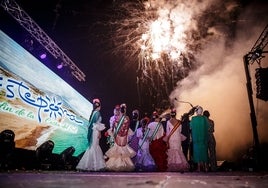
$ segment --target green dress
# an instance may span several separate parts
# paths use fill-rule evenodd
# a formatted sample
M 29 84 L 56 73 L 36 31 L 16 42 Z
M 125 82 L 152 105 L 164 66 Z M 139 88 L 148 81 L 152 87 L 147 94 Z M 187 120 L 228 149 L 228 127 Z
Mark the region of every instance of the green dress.
M 190 124 L 191 133 L 193 145 L 193 161 L 197 163 L 202 162 L 208 162 L 208 133 L 209 123 L 206 117 L 201 115 L 196 116 L 192 117 Z

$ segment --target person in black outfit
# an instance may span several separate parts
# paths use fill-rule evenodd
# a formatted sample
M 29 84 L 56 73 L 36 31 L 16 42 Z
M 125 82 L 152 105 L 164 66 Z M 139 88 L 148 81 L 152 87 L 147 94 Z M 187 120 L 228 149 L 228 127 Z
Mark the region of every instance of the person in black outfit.
M 136 134 L 138 128 L 140 128 L 139 111 L 136 109 L 132 111 L 132 115 L 130 124 L 130 128 L 133 132 L 133 135 L 129 137 L 129 145 L 137 154 L 138 150 L 139 144 L 139 139 Z M 134 156 L 132 159 L 132 160 L 135 165 L 137 158 L 137 156 Z
M 184 115 L 183 113 L 181 125 L 182 127 L 181 133 L 186 137 L 186 140 L 182 141 L 182 144 L 181 142 L 183 152 L 187 161 L 189 161 L 189 156 L 188 156 L 190 141 L 190 129 L 189 122 L 190 122 L 188 113 L 185 113 Z

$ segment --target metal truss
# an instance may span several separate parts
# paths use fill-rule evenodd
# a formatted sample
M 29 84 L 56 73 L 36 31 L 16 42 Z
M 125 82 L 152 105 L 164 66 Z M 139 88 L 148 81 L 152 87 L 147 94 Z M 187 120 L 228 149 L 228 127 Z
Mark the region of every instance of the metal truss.
M 4 9 L 6 11 L 24 28 L 30 33 L 32 37 L 33 37 L 52 55 L 57 59 L 61 60 L 63 64 L 63 66 L 67 66 L 71 69 L 71 73 L 77 80 L 81 81 L 85 81 L 85 75 L 75 64 L 58 46 L 38 25 L 14 0 L 1 0 L 1 5 Z
M 252 65 L 256 60 L 259 64 L 260 61 L 264 56 L 261 54 L 266 53 L 267 53 L 267 51 L 263 51 L 266 46 L 268 43 L 268 25 L 266 25 L 266 26 L 255 43 L 251 50 L 247 55 L 248 61 L 251 61 Z
M 254 158 L 257 165 L 260 167 L 260 146 L 258 134 L 257 125 L 257 121 L 254 104 L 253 99 L 253 95 L 252 97 L 253 92 L 252 88 L 251 79 L 249 68 L 249 63 L 253 64 L 255 61 L 260 64 L 261 59 L 266 56 L 261 55 L 268 52 L 264 51 L 263 51 L 266 46 L 268 42 L 268 25 L 266 25 L 266 26 L 255 43 L 250 52 L 246 54 L 243 58 L 245 71 L 247 82 L 246 87 L 247 85 L 247 90 L 249 103 L 250 109 L 251 110 L 250 115 L 253 133 L 254 144 L 255 150 L 255 154 Z

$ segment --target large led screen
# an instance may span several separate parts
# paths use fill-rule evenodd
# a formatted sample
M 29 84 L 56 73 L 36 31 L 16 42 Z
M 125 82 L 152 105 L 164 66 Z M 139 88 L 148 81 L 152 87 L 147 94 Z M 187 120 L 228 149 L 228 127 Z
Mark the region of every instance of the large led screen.
M 75 149 L 74 157 L 85 151 L 87 144 L 87 133 L 88 119 L 92 110 L 92 104 L 87 100 L 78 92 L 58 76 L 22 47 L 0 30 L 0 42 L 1 46 L 0 53 L 0 132 L 7 129 L 12 130 L 15 134 L 15 140 L 16 148 L 21 148 L 29 150 L 36 150 L 40 145 L 50 139 L 55 143 L 53 153 L 58 154 L 72 145 Z

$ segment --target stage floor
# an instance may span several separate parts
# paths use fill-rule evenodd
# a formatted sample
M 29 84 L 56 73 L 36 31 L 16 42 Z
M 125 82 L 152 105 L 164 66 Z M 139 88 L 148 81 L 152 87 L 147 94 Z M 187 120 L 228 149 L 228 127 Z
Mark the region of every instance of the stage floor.
M 141 173 L 133 172 L 86 172 L 64 171 L 9 171 L 0 173 L 0 188 L 32 188 L 30 187 L 38 188 L 46 187 L 53 188 L 73 188 L 71 187 L 87 188 L 91 187 L 96 188 L 123 188 L 127 187 L 144 188 L 172 188 L 179 187 L 183 188 L 194 187 L 203 188 L 201 187 L 212 188 L 224 188 L 228 187 L 237 188 L 245 187 L 256 188 L 268 187 L 268 172 L 209 172 L 205 173 L 189 172 L 185 173 L 173 172 L 156 172 L 152 173 L 145 172 Z

